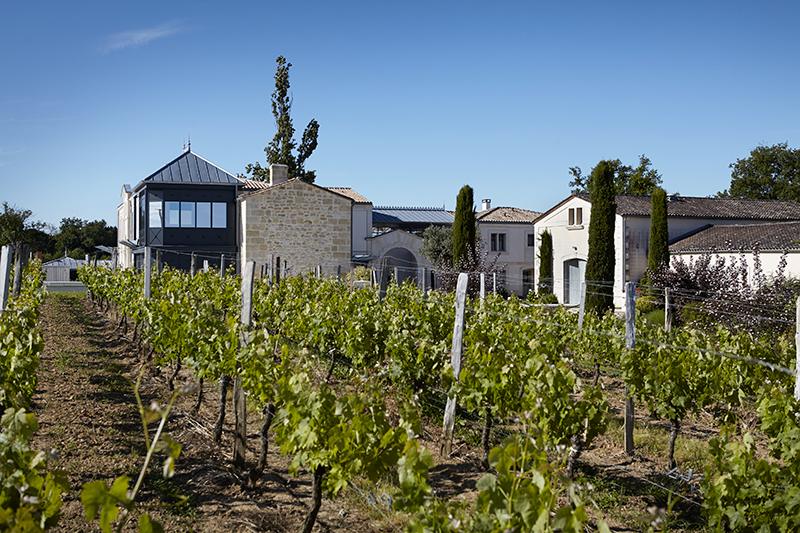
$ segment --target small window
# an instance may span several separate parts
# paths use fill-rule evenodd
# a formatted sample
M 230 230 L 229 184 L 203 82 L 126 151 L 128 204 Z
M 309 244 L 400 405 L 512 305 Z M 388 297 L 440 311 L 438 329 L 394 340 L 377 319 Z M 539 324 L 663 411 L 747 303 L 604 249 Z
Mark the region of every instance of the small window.
M 171 201 L 167 201 L 165 204 L 165 227 L 180 227 L 180 202 Z
M 490 241 L 491 251 L 498 252 L 506 252 L 506 244 L 505 240 L 506 234 L 498 233 L 493 233 L 490 237 Z
M 582 208 L 570 208 L 568 214 L 569 222 L 569 226 L 578 225 L 582 225 L 583 221 L 582 220 Z
M 196 207 L 196 228 L 211 228 L 211 202 L 197 202 Z
M 226 203 L 222 202 L 214 202 L 212 205 L 212 228 L 227 228 L 227 207 Z
M 528 247 L 534 247 L 535 245 L 535 234 L 528 234 L 527 237 L 527 243 Z
M 156 229 L 162 228 L 162 219 L 163 215 L 162 210 L 162 201 L 158 200 L 159 201 L 149 201 L 149 228 Z

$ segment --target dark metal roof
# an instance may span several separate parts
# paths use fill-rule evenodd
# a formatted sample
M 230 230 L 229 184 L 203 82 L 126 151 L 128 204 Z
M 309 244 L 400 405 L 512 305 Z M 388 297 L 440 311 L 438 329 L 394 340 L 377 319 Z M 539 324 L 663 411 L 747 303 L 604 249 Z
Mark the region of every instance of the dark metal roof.
M 712 225 L 691 234 L 669 245 L 670 252 L 698 252 L 734 250 L 740 250 L 751 251 L 757 242 L 761 251 L 776 250 L 800 250 L 800 221 L 759 224 L 725 225 Z
M 725 198 L 690 197 L 671 195 L 667 204 L 667 216 L 679 218 L 695 218 L 741 220 L 800 220 L 800 203 L 791 201 L 771 200 L 760 200 Z M 651 196 L 617 195 L 615 199 L 617 206 L 617 214 L 624 216 L 650 216 L 651 204 Z M 589 194 L 581 193 L 575 196 L 590 202 Z
M 386 207 L 383 206 L 373 207 L 372 213 L 373 226 L 396 228 L 421 227 L 423 228 L 430 225 L 452 225 L 454 221 L 454 216 L 442 208 Z
M 244 181 L 217 166 L 192 152 L 188 150 L 178 157 L 140 182 L 133 190 L 139 190 L 145 185 L 151 183 L 182 183 L 205 184 L 244 185 Z

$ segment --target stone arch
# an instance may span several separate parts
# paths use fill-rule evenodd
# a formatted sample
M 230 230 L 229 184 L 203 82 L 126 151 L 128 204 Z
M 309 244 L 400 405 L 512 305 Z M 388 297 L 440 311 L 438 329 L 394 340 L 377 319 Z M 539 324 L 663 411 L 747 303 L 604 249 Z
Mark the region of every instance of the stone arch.
M 397 282 L 401 284 L 408 279 L 417 280 L 418 274 L 418 261 L 416 255 L 411 251 L 403 247 L 393 247 L 387 251 L 383 256 L 380 264 L 385 264 L 391 269 L 397 268 Z

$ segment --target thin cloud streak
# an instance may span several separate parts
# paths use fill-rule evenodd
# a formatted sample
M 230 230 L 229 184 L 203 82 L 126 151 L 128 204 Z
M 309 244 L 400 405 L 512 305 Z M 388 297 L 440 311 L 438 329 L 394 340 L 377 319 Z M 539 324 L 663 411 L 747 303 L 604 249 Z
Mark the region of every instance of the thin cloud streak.
M 155 40 L 170 36 L 183 31 L 183 28 L 175 22 L 171 22 L 153 28 L 140 30 L 121 32 L 110 36 L 107 43 L 101 50 L 102 53 L 106 54 L 127 48 L 144 46 Z

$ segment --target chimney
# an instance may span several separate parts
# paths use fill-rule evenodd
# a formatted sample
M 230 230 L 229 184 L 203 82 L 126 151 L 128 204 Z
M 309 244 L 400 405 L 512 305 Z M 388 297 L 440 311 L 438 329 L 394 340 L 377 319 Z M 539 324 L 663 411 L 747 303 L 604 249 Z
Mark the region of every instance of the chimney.
M 281 164 L 272 164 L 269 166 L 270 178 L 270 186 L 277 185 L 284 182 L 288 180 L 288 166 Z
M 482 202 L 482 211 L 485 211 L 491 209 L 491 199 L 483 199 Z

